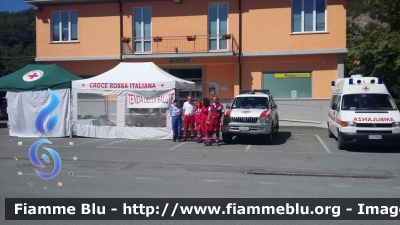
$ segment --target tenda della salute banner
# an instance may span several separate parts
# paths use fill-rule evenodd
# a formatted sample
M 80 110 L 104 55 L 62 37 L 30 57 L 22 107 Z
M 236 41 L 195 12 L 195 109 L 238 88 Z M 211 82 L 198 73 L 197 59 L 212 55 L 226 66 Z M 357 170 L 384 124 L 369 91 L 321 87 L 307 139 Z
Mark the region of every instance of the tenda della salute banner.
M 127 95 L 127 108 L 169 108 L 175 96 L 174 90 L 171 90 L 167 91 L 155 91 L 147 92 L 149 91 L 143 92 L 134 92 L 130 91 Z

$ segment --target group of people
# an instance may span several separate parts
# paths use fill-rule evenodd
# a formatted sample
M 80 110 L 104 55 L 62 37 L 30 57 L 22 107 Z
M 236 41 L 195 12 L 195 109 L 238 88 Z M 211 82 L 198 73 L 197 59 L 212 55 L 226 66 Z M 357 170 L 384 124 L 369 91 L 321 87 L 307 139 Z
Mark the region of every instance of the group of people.
M 214 133 L 216 134 L 215 142 L 219 147 L 220 143 L 219 135 L 220 131 L 220 127 L 223 125 L 224 119 L 224 113 L 225 113 L 223 105 L 219 103 L 218 97 L 213 97 L 213 102 L 212 104 L 208 98 L 194 102 L 190 95 L 182 107 L 178 105 L 178 100 L 175 99 L 170 109 L 170 115 L 172 119 L 173 139 L 174 142 L 179 141 L 186 141 L 189 137 L 187 134 L 190 127 L 190 140 L 194 140 L 195 129 L 197 133 L 197 143 L 203 143 L 207 146 L 211 146 Z M 181 134 L 182 122 L 183 120 L 183 137 Z

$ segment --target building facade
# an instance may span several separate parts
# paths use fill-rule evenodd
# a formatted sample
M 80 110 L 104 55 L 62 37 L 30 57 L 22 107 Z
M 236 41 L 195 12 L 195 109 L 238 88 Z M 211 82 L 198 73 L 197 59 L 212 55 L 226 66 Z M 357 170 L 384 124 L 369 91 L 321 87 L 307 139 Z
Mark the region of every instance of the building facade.
M 343 59 L 346 52 L 346 0 L 226 0 L 222 1 L 206 0 L 34 0 L 25 0 L 33 5 L 37 11 L 36 23 L 37 35 L 37 62 L 48 63 L 57 63 L 71 72 L 80 76 L 95 76 L 112 68 L 120 62 L 152 62 L 175 76 L 196 82 L 196 90 L 178 92 L 176 97 L 183 98 L 190 94 L 196 99 L 217 96 L 224 102 L 228 102 L 243 89 L 270 89 L 275 98 L 288 105 L 301 102 L 301 105 L 324 105 L 331 95 L 330 82 L 344 75 Z

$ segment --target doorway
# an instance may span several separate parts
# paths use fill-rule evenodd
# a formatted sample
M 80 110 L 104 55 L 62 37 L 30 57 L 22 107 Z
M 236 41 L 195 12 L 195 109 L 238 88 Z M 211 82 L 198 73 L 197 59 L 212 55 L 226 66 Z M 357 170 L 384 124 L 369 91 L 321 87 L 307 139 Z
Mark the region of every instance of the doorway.
M 193 90 L 176 90 L 176 94 L 175 95 L 176 99 L 178 99 L 180 105 L 182 106 L 185 101 L 186 101 L 188 96 L 192 96 L 193 100 L 200 100 L 204 97 L 203 90 L 203 69 L 201 68 L 164 68 L 165 71 L 176 77 L 189 81 L 195 82 L 195 89 Z

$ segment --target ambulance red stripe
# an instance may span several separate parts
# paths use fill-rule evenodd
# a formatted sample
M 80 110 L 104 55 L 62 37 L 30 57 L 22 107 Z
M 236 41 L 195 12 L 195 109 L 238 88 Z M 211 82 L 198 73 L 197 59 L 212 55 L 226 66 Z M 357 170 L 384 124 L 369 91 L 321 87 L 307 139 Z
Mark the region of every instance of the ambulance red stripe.
M 342 121 L 338 119 L 332 115 L 328 113 L 328 117 L 336 123 L 340 125 L 342 125 L 343 121 Z

